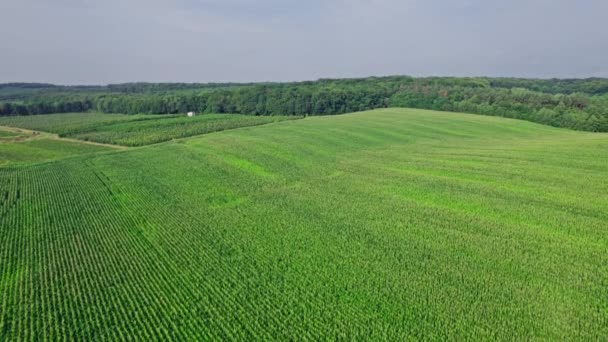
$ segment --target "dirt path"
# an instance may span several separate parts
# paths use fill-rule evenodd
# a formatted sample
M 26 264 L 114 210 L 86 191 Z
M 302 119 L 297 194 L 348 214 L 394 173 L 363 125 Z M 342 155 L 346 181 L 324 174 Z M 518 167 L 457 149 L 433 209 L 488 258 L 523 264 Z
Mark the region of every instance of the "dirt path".
M 30 130 L 19 128 L 7 126 L 0 126 L 0 130 L 1 130 L 14 133 L 17 133 L 32 134 L 35 132 Z
M 48 139 L 58 140 L 77 143 L 87 144 L 91 145 L 102 146 L 111 148 L 124 150 L 129 148 L 126 146 L 109 144 L 99 143 L 90 141 L 78 140 L 80 139 L 64 138 L 60 137 L 57 135 L 51 135 Z
M 7 132 L 24 134 L 26 136 L 18 136 L 10 139 L 0 140 L 0 144 L 2 142 L 6 143 L 9 142 L 20 142 L 38 139 L 49 139 L 69 142 L 85 144 L 108 147 L 115 149 L 127 149 L 126 146 L 107 144 L 93 142 L 69 138 L 64 138 L 60 137 L 56 134 L 46 132 L 36 131 L 26 129 L 7 126 L 0 126 L 0 130 L 6 131 Z

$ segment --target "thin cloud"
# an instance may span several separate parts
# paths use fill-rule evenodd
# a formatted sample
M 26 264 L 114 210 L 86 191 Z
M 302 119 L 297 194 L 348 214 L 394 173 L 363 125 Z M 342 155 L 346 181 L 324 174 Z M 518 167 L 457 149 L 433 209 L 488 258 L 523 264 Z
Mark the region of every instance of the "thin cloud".
M 602 15 L 608 12 L 608 2 L 597 0 L 523 0 L 505 1 L 491 0 L 431 1 L 411 0 L 330 0 L 326 1 L 232 0 L 133 0 L 129 1 L 43 0 L 4 0 L 0 4 L 3 19 L 0 23 L 0 81 L 41 81 L 57 83 L 110 83 L 132 81 L 173 81 L 196 82 L 221 81 L 280 81 L 390 74 L 429 75 L 559 77 L 608 76 L 605 65 L 608 54 L 608 35 Z

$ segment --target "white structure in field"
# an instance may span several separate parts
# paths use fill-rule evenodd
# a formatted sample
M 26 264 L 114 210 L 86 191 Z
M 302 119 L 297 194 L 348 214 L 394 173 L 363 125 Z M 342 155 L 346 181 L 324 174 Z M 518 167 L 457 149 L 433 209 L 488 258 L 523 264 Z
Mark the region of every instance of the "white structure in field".
M 196 112 L 188 112 L 187 115 L 188 117 L 192 117 L 196 116 Z

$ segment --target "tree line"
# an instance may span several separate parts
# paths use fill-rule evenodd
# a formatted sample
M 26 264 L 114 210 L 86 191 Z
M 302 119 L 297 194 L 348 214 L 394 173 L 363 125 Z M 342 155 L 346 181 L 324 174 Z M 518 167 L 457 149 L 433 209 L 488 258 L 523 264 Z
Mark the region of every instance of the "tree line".
M 43 85 L 28 85 L 20 88 L 19 84 L 13 84 L 9 87 L 0 85 L 0 115 L 30 115 L 52 113 L 93 111 L 107 113 L 142 114 L 172 114 L 193 111 L 204 113 L 231 113 L 255 115 L 328 115 L 388 107 L 406 107 L 471 113 L 516 118 L 555 126 L 580 130 L 608 132 L 608 80 L 602 79 L 572 80 L 543 80 L 496 78 L 449 78 L 445 77 L 415 78 L 404 76 L 333 80 L 325 79 L 307 82 L 287 83 L 239 84 L 132 83 L 120 85 L 71 87 Z

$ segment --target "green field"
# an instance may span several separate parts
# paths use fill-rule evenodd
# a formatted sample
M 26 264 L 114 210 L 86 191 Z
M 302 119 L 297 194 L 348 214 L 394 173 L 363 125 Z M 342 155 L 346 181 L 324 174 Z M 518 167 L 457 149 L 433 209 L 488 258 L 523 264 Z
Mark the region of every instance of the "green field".
M 6 130 L 7 128 L 0 127 L 0 166 L 32 164 L 58 159 L 62 159 L 73 156 L 111 150 L 113 149 L 108 147 L 82 143 L 60 139 L 53 135 L 44 133 L 40 134 L 34 134 L 31 132 L 25 132 L 17 130 L 10 131 Z
M 51 139 L 38 139 L 29 141 L 17 143 L 7 143 L 0 144 L 0 166 L 11 164 L 36 163 L 38 162 L 64 158 L 81 154 L 85 154 L 111 150 L 110 148 L 105 147 Z
M 294 119 L 299 117 L 275 116 L 261 116 L 218 114 L 205 114 L 193 118 L 183 117 L 162 118 L 157 120 L 138 121 L 104 126 L 80 133 L 76 133 L 68 136 L 78 139 L 103 143 L 130 146 L 142 146 L 187 137 L 237 128 L 260 125 Z
M 406 339 L 463 340 L 603 340 L 608 334 L 608 135 L 568 131 L 517 120 L 421 110 L 387 109 L 336 116 L 317 117 L 227 131 L 114 153 L 88 154 L 43 164 L 0 167 L 0 340 L 32 339 L 139 340 L 402 340 Z
M 262 116 L 219 114 L 206 114 L 190 118 L 182 115 L 136 115 L 85 113 L 73 113 L 71 114 L 60 114 L 0 117 L 0 125 L 57 133 L 61 136 L 100 143 L 128 146 L 142 146 L 187 137 L 242 127 L 253 126 L 301 118 L 296 116 Z
M 21 136 L 21 134 L 14 132 L 12 132 L 0 130 L 0 139 L 7 139 L 5 140 L 11 139 L 16 137 Z
M 147 120 L 156 120 L 164 118 L 176 117 L 172 115 L 166 115 L 162 116 L 156 115 L 135 115 L 113 114 L 89 113 L 68 113 L 64 114 L 33 115 L 17 116 L 10 116 L 0 117 L 0 125 L 6 126 L 17 127 L 32 130 L 50 132 L 66 136 L 77 133 L 89 131 L 104 126 L 119 123 Z

